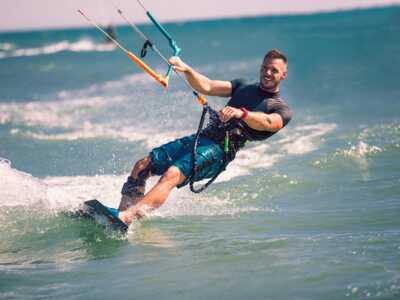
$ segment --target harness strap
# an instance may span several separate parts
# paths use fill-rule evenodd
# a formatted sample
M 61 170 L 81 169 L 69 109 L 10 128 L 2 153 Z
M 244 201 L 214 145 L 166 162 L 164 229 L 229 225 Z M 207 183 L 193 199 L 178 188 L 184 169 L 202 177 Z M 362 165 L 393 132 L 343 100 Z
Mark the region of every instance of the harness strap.
M 147 52 L 147 48 L 149 47 L 153 48 L 153 45 L 150 40 L 147 39 L 143 45 L 141 51 L 141 55 L 140 53 L 141 58 L 144 58 L 146 56 Z

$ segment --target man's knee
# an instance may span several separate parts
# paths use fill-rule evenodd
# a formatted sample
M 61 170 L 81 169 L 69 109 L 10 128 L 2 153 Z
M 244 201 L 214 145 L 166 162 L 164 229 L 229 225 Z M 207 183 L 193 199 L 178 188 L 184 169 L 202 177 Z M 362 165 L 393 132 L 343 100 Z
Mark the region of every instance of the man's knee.
M 176 186 L 181 183 L 185 180 L 185 177 L 180 170 L 180 169 L 174 166 L 172 166 L 167 169 L 167 170 L 163 175 L 161 179 L 161 181 L 168 182 L 172 186 Z
M 134 166 L 133 170 L 135 171 L 135 170 L 139 171 L 145 169 L 151 162 L 151 158 L 148 156 L 145 157 L 137 161 Z

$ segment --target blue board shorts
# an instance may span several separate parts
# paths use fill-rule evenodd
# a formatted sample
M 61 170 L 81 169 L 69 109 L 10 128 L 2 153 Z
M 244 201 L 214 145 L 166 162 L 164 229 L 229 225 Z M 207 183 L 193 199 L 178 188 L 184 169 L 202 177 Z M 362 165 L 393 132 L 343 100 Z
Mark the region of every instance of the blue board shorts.
M 192 151 L 195 135 L 190 135 L 170 142 L 152 150 L 150 154 L 152 165 L 152 173 L 156 175 L 163 175 L 169 167 L 174 166 L 178 168 L 187 179 L 177 187 L 182 187 L 189 183 L 192 172 Z M 216 142 L 204 137 L 200 137 L 196 155 L 196 165 L 197 169 L 194 181 L 199 181 L 207 178 L 211 178 L 221 170 L 221 168 L 225 169 L 224 162 L 224 153 L 222 148 Z

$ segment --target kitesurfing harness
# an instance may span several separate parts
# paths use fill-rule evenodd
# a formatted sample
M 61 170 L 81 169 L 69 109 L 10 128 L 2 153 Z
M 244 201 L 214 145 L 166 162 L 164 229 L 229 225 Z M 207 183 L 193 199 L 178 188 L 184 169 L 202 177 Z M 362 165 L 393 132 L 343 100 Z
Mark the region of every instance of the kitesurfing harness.
M 210 115 L 210 120 L 218 113 L 206 104 L 203 108 L 200 120 L 197 131 L 195 137 L 192 149 L 192 173 L 190 177 L 190 190 L 194 193 L 199 193 L 203 191 L 210 185 L 214 182 L 219 175 L 226 167 L 229 161 L 228 160 L 229 147 L 227 141 L 223 141 L 228 145 L 224 145 L 224 155 L 222 163 L 220 168 L 216 174 L 211 178 L 202 186 L 198 188 L 195 188 L 194 184 L 196 176 L 198 169 L 197 164 L 196 166 L 197 149 L 207 113 Z
M 219 117 L 218 112 L 212 108 L 208 104 L 204 104 L 200 120 L 192 148 L 192 172 L 189 183 L 190 183 L 190 190 L 195 193 L 199 193 L 203 191 L 216 180 L 222 171 L 224 171 L 229 162 L 233 160 L 238 150 L 243 147 L 247 140 L 251 139 L 248 134 L 244 125 L 244 121 L 241 119 L 232 119 L 227 122 L 222 122 Z M 204 137 L 214 141 L 223 149 L 224 155 L 219 171 L 202 186 L 198 188 L 193 187 L 197 173 L 201 167 L 196 165 L 197 159 L 197 148 L 201 137 Z M 209 115 L 208 123 L 205 129 L 203 128 L 207 114 Z

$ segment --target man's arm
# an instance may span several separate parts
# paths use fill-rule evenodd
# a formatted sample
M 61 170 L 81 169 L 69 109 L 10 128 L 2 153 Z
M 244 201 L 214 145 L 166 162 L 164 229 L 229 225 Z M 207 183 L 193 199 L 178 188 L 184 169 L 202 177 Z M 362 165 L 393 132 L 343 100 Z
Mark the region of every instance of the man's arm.
M 283 122 L 282 117 L 278 114 L 276 113 L 268 114 L 260 112 L 248 112 L 247 116 L 243 121 L 252 128 L 256 130 L 263 131 L 276 132 L 280 130 L 283 126 Z
M 175 70 L 179 72 L 183 72 L 187 80 L 192 87 L 192 88 L 201 93 L 206 95 L 215 96 L 226 97 L 230 97 L 232 93 L 232 85 L 230 81 L 212 80 L 196 71 L 186 64 L 178 57 L 173 57 L 169 59 L 170 64 L 173 65 Z
M 261 112 L 252 112 L 248 111 L 246 116 L 243 120 L 247 125 L 253 129 L 261 131 L 278 132 L 283 126 L 283 121 L 281 116 L 276 113 L 268 114 Z M 224 122 L 226 122 L 232 118 L 242 118 L 246 113 L 240 109 L 228 106 L 221 110 L 220 115 L 220 119 Z

